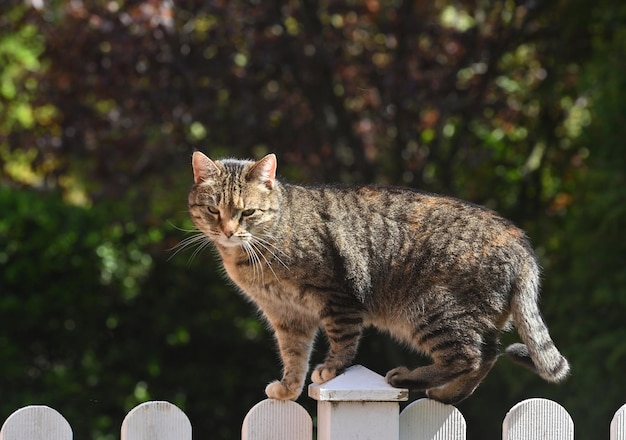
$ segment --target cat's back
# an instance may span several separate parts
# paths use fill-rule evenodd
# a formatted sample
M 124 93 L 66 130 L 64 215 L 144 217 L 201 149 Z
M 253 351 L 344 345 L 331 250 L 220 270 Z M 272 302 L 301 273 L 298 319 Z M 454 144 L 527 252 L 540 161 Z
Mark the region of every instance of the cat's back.
M 490 209 L 454 198 L 405 188 L 377 186 L 343 187 L 307 187 L 286 185 L 285 190 L 287 205 L 285 223 L 300 246 L 295 247 L 313 250 L 307 257 L 338 255 L 343 264 L 372 274 L 393 267 L 405 267 L 407 261 L 412 261 L 411 268 L 436 272 L 453 270 L 471 273 L 509 265 L 518 266 L 523 260 L 534 259 L 533 251 L 523 231 Z
M 525 239 L 524 233 L 511 222 L 488 208 L 455 198 L 403 187 L 369 186 L 336 186 L 307 187 L 292 185 L 284 185 L 288 201 L 286 205 L 291 220 L 315 226 L 321 223 L 339 223 L 356 235 L 364 227 L 370 232 L 397 232 L 420 234 L 440 234 L 452 237 L 458 235 L 467 240 L 478 238 L 486 239 L 492 232 L 494 241 L 497 234 L 504 234 L 513 238 Z

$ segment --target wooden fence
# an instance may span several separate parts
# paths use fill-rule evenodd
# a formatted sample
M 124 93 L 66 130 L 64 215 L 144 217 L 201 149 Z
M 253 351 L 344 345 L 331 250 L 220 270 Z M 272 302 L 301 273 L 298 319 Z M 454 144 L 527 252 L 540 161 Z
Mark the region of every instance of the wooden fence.
M 381 376 L 361 366 L 353 366 L 345 373 L 322 385 L 310 385 L 308 394 L 318 401 L 317 421 L 317 440 L 464 440 L 466 436 L 466 423 L 461 413 L 454 407 L 426 399 L 416 400 L 399 413 L 399 402 L 408 399 L 407 390 L 393 388 L 387 385 Z M 507 440 L 572 440 L 574 436 L 573 422 L 566 410 L 555 402 L 544 399 L 529 399 L 514 406 L 504 418 L 502 439 Z M 298 403 L 271 400 L 267 399 L 254 406 L 243 420 L 242 440 L 313 440 L 312 417 Z M 188 440 L 192 438 L 191 424 L 187 416 L 173 404 L 161 401 L 143 403 L 128 413 L 121 426 L 121 440 Z M 46 406 L 28 406 L 18 410 L 8 417 L 0 431 L 0 440 L 72 440 L 72 430 L 65 418 L 55 410 Z M 615 413 L 610 426 L 610 440 L 626 440 L 626 404 Z

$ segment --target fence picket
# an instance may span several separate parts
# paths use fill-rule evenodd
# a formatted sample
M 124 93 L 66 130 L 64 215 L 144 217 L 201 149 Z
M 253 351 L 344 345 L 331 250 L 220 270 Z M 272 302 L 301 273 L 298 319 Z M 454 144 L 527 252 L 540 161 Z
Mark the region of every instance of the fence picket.
M 419 399 L 406 407 L 400 414 L 400 440 L 466 440 L 466 423 L 464 418 L 460 411 L 453 406 L 449 405 L 445 405 L 435 401 L 427 399 Z
M 503 423 L 503 440 L 573 440 L 574 436 L 574 431 L 573 422 L 569 414 L 562 406 L 555 402 L 546 399 L 532 398 L 521 402 L 515 405 L 507 414 Z
M 165 401 L 151 401 L 139 405 L 128 413 L 123 422 L 121 430 L 121 440 L 191 440 L 192 436 L 192 431 L 191 424 L 186 414 L 173 404 Z
M 270 399 L 266 399 L 255 405 L 245 416 L 242 428 L 242 440 L 312 440 L 312 419 L 306 410 L 298 404 L 292 401 L 281 401 Z
M 71 440 L 73 435 L 71 427 L 65 418 L 55 410 L 49 407 L 41 405 L 34 405 L 21 408 L 13 413 L 5 422 L 0 430 L 0 440 Z
M 623 405 L 615 414 L 611 422 L 610 429 L 610 440 L 626 440 L 626 405 Z

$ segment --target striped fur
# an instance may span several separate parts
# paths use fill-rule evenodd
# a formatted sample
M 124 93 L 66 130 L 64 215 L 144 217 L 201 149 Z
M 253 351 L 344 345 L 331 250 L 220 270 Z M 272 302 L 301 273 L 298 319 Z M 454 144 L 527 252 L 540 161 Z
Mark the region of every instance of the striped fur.
M 228 276 L 261 311 L 275 334 L 283 364 L 283 377 L 265 388 L 269 398 L 294 399 L 301 393 L 309 366 L 309 358 L 318 328 L 322 326 L 330 346 L 325 362 L 314 369 L 311 378 L 318 384 L 333 378 L 353 362 L 363 327 L 373 325 L 431 357 L 433 364 L 412 369 L 401 367 L 388 371 L 387 380 L 391 385 L 426 391 L 429 397 L 447 403 L 456 403 L 470 395 L 493 366 L 499 354 L 499 334 L 513 321 L 524 344 L 514 344 L 506 350 L 514 360 L 537 371 L 542 378 L 556 382 L 565 378 L 570 368 L 553 343 L 537 307 L 539 273 L 534 255 L 524 232 L 490 210 L 451 198 L 404 189 L 369 186 L 349 188 L 316 187 L 310 188 L 280 183 L 276 178 L 276 157 L 271 154 L 256 162 L 231 159 L 213 161 L 198 151 L 193 156 L 194 185 L 189 195 L 190 214 L 199 231 L 217 248 Z

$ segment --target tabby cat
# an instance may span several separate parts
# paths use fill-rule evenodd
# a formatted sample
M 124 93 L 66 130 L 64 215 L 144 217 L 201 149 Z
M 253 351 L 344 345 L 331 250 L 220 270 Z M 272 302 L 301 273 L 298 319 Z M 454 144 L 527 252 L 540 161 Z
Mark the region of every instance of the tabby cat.
M 521 230 L 489 209 L 455 199 L 404 188 L 370 186 L 350 187 L 306 187 L 282 183 L 276 179 L 277 158 L 272 153 L 257 161 L 229 159 L 213 161 L 201 152 L 194 152 L 192 160 L 194 183 L 188 198 L 191 218 L 201 233 L 216 246 L 228 276 L 260 310 L 275 333 L 283 365 L 282 379 L 266 386 L 266 396 L 276 399 L 296 399 L 303 389 L 313 342 L 320 325 L 327 335 L 330 347 L 324 363 L 314 368 L 312 382 L 324 383 L 342 372 L 353 362 L 361 334 L 365 326 L 373 325 L 433 359 L 431 365 L 410 369 L 398 366 L 387 373 L 386 381 L 393 386 L 425 391 L 428 397 L 446 403 L 456 403 L 471 395 L 499 357 L 499 333 L 514 324 L 524 344 L 518 343 L 507 347 L 506 353 L 550 382 L 559 382 L 568 375 L 569 365 L 553 343 L 538 308 L 539 268 L 528 240 Z

